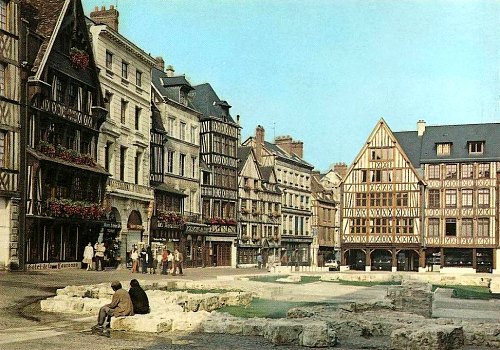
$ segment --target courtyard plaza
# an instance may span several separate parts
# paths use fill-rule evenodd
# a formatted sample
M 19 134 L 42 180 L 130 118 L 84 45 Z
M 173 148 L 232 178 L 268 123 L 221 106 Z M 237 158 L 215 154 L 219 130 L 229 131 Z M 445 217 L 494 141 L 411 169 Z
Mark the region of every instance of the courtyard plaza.
M 60 349 L 77 348 L 82 350 L 102 348 L 104 341 L 108 349 L 177 349 L 188 348 L 211 349 L 273 349 L 277 348 L 260 337 L 236 336 L 216 334 L 185 334 L 181 333 L 157 334 L 114 332 L 111 338 L 106 338 L 90 335 L 88 331 L 95 322 L 95 317 L 83 317 L 79 315 L 48 313 L 40 311 L 40 300 L 54 296 L 57 289 L 72 285 L 92 285 L 102 283 L 109 283 L 114 280 L 126 281 L 136 278 L 147 283 L 163 280 L 184 280 L 198 281 L 215 288 L 230 284 L 232 288 L 250 291 L 260 291 L 260 294 L 275 300 L 338 303 L 383 300 L 387 293 L 387 285 L 363 286 L 318 282 L 301 284 L 291 283 L 263 283 L 250 280 L 246 277 L 257 276 L 271 276 L 270 272 L 253 268 L 247 269 L 221 268 L 187 268 L 185 276 L 170 276 L 146 274 L 132 274 L 129 270 L 123 269 L 106 271 L 64 270 L 49 270 L 11 273 L 5 272 L 0 273 L 0 289 L 2 293 L 0 300 L 0 348 L 5 350 L 14 349 Z M 451 298 L 451 293 L 441 291 L 435 295 L 433 307 L 433 317 L 480 319 L 500 325 L 500 300 L 457 300 Z M 379 275 L 382 279 L 392 273 L 378 272 L 294 272 L 290 267 L 280 270 L 279 275 L 288 274 L 293 276 L 322 275 L 326 277 L 363 279 L 367 276 Z M 437 273 L 406 273 L 402 275 L 434 278 Z M 498 275 L 484 274 L 484 278 L 500 279 Z M 298 346 L 288 346 L 279 348 L 294 349 L 303 348 Z M 470 279 L 477 279 L 477 275 L 470 275 Z M 343 349 L 341 345 L 334 349 Z

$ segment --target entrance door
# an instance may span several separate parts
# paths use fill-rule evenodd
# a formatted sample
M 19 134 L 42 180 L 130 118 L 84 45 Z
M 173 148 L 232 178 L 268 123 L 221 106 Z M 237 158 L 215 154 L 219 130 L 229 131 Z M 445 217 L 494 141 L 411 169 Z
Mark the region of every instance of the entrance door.
M 217 243 L 211 243 L 213 244 L 214 254 L 216 261 L 216 265 L 219 266 L 230 266 L 231 264 L 231 243 L 227 242 L 219 242 Z

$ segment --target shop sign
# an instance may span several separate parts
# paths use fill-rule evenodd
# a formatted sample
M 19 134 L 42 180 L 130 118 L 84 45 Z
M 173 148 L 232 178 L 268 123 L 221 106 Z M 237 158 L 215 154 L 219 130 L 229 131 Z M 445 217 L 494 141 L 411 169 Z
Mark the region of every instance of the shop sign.
M 156 228 L 165 228 L 176 229 L 180 229 L 182 225 L 183 224 L 176 224 L 159 221 L 158 220 Z
M 143 230 L 143 226 L 142 225 L 134 224 L 128 224 L 128 229 L 133 230 Z
M 116 229 L 121 229 L 121 223 L 117 222 L 111 222 L 107 221 L 103 223 L 103 228 Z
M 61 262 L 57 263 L 45 263 L 27 264 L 26 267 L 28 271 L 39 270 L 59 269 L 74 268 L 81 268 L 81 262 Z

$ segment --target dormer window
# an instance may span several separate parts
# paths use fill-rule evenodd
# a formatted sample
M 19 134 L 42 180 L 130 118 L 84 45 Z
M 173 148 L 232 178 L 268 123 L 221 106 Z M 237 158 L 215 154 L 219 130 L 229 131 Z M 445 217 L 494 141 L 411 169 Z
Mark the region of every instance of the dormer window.
M 187 106 L 187 102 L 186 93 L 184 91 L 180 90 L 179 93 L 179 103 L 185 106 Z
M 469 141 L 468 144 L 469 154 L 483 154 L 484 148 L 484 141 Z
M 445 155 L 450 155 L 452 143 L 450 142 L 446 142 L 448 143 L 437 143 L 436 146 L 436 151 L 438 156 Z

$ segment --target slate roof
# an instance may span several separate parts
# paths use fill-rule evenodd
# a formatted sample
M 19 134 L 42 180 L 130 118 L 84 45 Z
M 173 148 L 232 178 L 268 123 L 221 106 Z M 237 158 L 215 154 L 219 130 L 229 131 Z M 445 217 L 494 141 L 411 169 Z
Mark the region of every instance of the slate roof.
M 228 122 L 235 123 L 234 119 L 231 116 L 229 110 L 230 106 L 226 101 L 220 100 L 216 93 L 208 82 L 207 83 L 194 86 L 195 90 L 193 101 L 192 101 L 195 108 L 197 110 L 206 118 L 214 117 L 222 120 L 225 115 Z
M 500 123 L 485 123 L 480 124 L 443 125 L 439 126 L 427 126 L 423 135 L 419 137 L 416 132 L 397 132 L 393 133 L 415 167 L 419 167 L 423 163 L 444 163 L 449 162 L 484 161 L 500 161 Z M 484 142 L 484 150 L 482 154 L 469 154 L 469 149 L 468 144 L 475 141 L 480 141 Z M 452 143 L 450 155 L 442 156 L 438 156 L 436 150 L 436 144 L 441 143 Z
M 152 124 L 153 130 L 155 130 L 157 132 L 166 132 L 162 121 L 161 114 L 156 105 L 152 104 L 151 108 L 152 110 Z
M 264 181 L 268 182 L 270 181 L 270 177 L 273 171 L 274 167 L 270 166 L 261 166 L 259 167 Z
M 29 21 L 29 25 L 30 29 L 39 35 L 44 39 L 36 56 L 33 66 L 33 71 L 36 72 L 40 66 L 41 63 L 49 44 L 50 39 L 56 27 L 57 22 L 63 8 L 68 0 L 24 0 L 20 2 L 21 8 L 21 16 Z
M 194 89 L 184 76 L 180 76 L 168 77 L 166 73 L 154 67 L 152 69 L 152 83 L 154 86 L 162 96 L 174 101 L 180 104 L 179 95 L 179 90 L 182 89 L 187 93 Z M 188 98 L 188 107 L 195 109 L 193 105 Z
M 290 154 L 278 146 L 274 144 L 267 141 L 264 141 L 264 147 L 269 151 L 274 154 L 275 154 L 280 157 L 297 163 L 303 166 L 308 167 L 312 169 L 315 167 L 294 154 Z
M 243 147 L 238 147 L 237 155 L 238 159 L 238 173 L 240 173 L 244 166 L 246 162 L 252 151 L 252 148 L 249 146 L 241 146 Z

